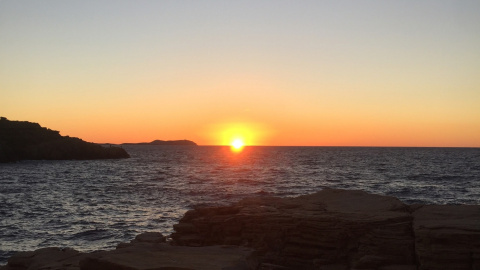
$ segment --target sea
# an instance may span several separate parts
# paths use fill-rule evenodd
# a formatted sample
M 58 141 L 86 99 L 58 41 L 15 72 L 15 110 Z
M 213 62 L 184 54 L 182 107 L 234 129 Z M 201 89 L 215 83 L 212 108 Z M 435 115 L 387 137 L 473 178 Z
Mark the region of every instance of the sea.
M 81 251 L 112 249 L 119 243 L 129 241 L 142 232 L 155 231 L 168 235 L 173 232 L 172 226 L 190 209 L 201 206 L 225 205 L 250 196 L 272 196 L 289 197 L 312 193 L 327 188 L 336 188 L 362 190 L 372 193 L 393 196 L 408 204 L 480 204 L 480 148 L 397 148 L 375 147 L 277 147 L 247 146 L 240 152 L 233 152 L 228 146 L 170 146 L 130 145 L 124 147 L 132 157 L 128 159 L 108 160 L 26 161 L 0 164 L 0 266 L 15 252 L 33 250 L 44 247 L 71 247 Z

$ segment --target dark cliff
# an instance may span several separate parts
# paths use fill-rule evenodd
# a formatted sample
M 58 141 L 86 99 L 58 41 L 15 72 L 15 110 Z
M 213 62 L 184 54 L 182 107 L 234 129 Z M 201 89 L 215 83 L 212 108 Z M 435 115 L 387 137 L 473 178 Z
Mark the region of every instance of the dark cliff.
M 80 160 L 91 159 L 103 159 L 126 158 L 131 157 L 123 148 L 117 147 L 106 147 L 93 143 L 86 142 L 78 138 L 66 136 L 61 136 L 58 131 L 42 127 L 38 123 L 34 123 L 25 121 L 11 121 L 1 116 L 0 121 L 0 162 L 11 162 L 21 160 L 63 160 L 76 159 Z

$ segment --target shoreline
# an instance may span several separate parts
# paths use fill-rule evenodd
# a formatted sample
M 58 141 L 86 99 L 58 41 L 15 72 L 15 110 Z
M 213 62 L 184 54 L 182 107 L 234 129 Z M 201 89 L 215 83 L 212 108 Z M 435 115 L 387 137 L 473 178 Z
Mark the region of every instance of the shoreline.
M 480 265 L 480 205 L 406 205 L 394 197 L 372 194 L 355 190 L 326 189 L 313 194 L 285 198 L 273 197 L 259 197 L 243 199 L 228 206 L 199 208 L 188 211 L 175 227 L 171 242 L 165 243 L 165 237 L 158 233 L 141 234 L 129 243 L 119 244 L 115 250 L 81 253 L 72 249 L 42 249 L 31 252 L 20 252 L 10 258 L 8 265 L 0 267 L 1 270 L 20 269 L 36 269 L 49 265 L 56 269 L 93 269 L 101 265 L 109 265 L 117 269 L 143 269 L 132 258 L 140 256 L 148 263 L 149 267 L 183 267 L 187 269 L 207 269 L 200 266 L 217 260 L 219 265 L 237 265 L 238 269 L 256 269 L 260 267 L 278 267 L 269 269 L 419 269 L 477 269 Z M 154 259 L 158 257 L 166 258 L 172 256 L 195 262 L 197 266 L 173 264 L 167 260 Z M 198 257 L 210 256 L 208 262 Z M 69 258 L 57 260 L 61 254 Z M 157 257 L 148 257 L 149 253 L 155 253 Z M 38 264 L 38 268 L 32 268 L 32 263 Z M 231 260 L 220 259 L 227 257 Z

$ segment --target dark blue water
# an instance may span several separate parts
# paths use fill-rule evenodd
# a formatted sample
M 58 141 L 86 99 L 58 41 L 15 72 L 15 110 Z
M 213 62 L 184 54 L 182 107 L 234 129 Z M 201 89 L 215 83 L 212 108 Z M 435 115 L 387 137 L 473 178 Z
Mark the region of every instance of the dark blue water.
M 198 205 L 226 204 L 247 196 L 293 196 L 315 192 L 326 187 L 363 190 L 373 193 L 396 196 L 406 203 L 469 204 L 480 204 L 480 149 L 456 148 L 366 148 L 324 147 L 248 147 L 238 154 L 232 153 L 228 147 L 142 146 L 127 146 L 127 150 L 133 158 L 120 160 L 75 161 L 26 161 L 10 164 L 0 164 L 0 265 L 15 251 L 32 250 L 48 246 L 71 247 L 84 251 L 112 248 L 120 242 L 130 240 L 136 235 L 145 231 L 158 231 L 167 234 L 172 232 L 172 227 L 186 210 Z

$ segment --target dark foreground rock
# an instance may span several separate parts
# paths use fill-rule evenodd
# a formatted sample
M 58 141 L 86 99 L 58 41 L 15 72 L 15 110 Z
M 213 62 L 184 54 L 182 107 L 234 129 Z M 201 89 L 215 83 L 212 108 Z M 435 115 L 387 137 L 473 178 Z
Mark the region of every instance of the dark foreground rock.
M 476 270 L 480 269 L 480 206 L 464 205 L 429 205 L 421 208 L 414 212 L 414 228 L 416 244 L 415 249 L 419 261 L 424 269 L 469 269 Z
M 176 232 L 171 236 L 177 245 L 197 246 L 231 244 L 252 247 L 257 251 L 261 263 L 280 265 L 294 269 L 404 269 L 463 269 L 467 270 L 480 269 L 480 206 L 451 205 L 445 206 L 407 206 L 394 197 L 375 195 L 360 191 L 326 189 L 314 194 L 291 198 L 277 198 L 273 197 L 246 199 L 227 207 L 201 208 L 189 211 L 185 215 L 174 228 Z
M 324 190 L 315 194 L 291 198 L 262 198 L 246 199 L 228 207 L 203 208 L 189 211 L 174 228 L 176 232 L 171 236 L 178 245 L 198 246 L 223 244 L 244 245 L 258 250 L 264 263 L 286 266 L 295 269 L 377 269 L 383 266 L 415 266 L 414 237 L 412 229 L 412 217 L 407 206 L 395 198 L 369 194 L 360 191 Z
M 156 269 L 177 269 L 188 270 L 192 269 L 205 270 L 242 270 L 255 269 L 248 265 L 248 257 L 251 251 L 245 248 L 234 246 L 212 246 L 199 248 L 195 247 L 174 246 L 167 244 L 138 243 L 131 246 L 115 250 L 116 251 L 101 252 L 90 254 L 78 262 L 81 270 L 128 270 L 137 269 L 141 270 Z
M 116 250 L 82 253 L 69 249 L 48 248 L 30 252 L 21 252 L 11 257 L 3 270 L 70 269 L 227 269 L 254 269 L 258 270 L 289 269 L 341 270 L 354 269 L 399 270 L 421 270 L 449 269 L 480 270 L 480 206 L 456 205 L 421 205 L 409 206 L 392 197 L 369 194 L 361 191 L 326 189 L 314 194 L 291 198 L 268 197 L 245 199 L 230 206 L 203 208 L 188 211 L 175 227 L 172 243 L 165 243 L 165 239 L 160 233 L 145 233 L 128 243 L 119 244 Z
M 122 148 L 118 147 L 106 147 L 93 143 L 86 142 L 78 138 L 62 136 L 57 131 L 42 127 L 38 124 L 24 121 L 11 121 L 1 116 L 0 121 L 0 162 L 12 162 L 20 160 L 60 160 L 77 159 L 81 160 L 90 159 L 104 159 L 127 158 L 131 156 Z
M 37 251 L 21 252 L 17 253 L 8 259 L 8 264 L 0 269 L 5 270 L 26 270 L 47 269 L 58 270 L 62 269 L 69 270 L 79 269 L 79 262 L 85 255 L 73 249 L 68 248 L 62 249 L 54 247 L 44 248 L 36 250 Z
M 41 249 L 31 252 L 20 252 L 9 258 L 7 266 L 0 267 L 3 270 L 38 270 L 42 269 L 57 270 L 151 270 L 173 270 L 239 270 L 256 269 L 255 260 L 250 259 L 252 250 L 237 246 L 212 246 L 199 248 L 197 247 L 175 246 L 165 243 L 165 238 L 159 233 L 146 233 L 135 237 L 137 238 L 129 243 L 121 243 L 116 250 L 108 251 L 98 251 L 90 253 L 83 253 L 70 249 L 48 248 Z

